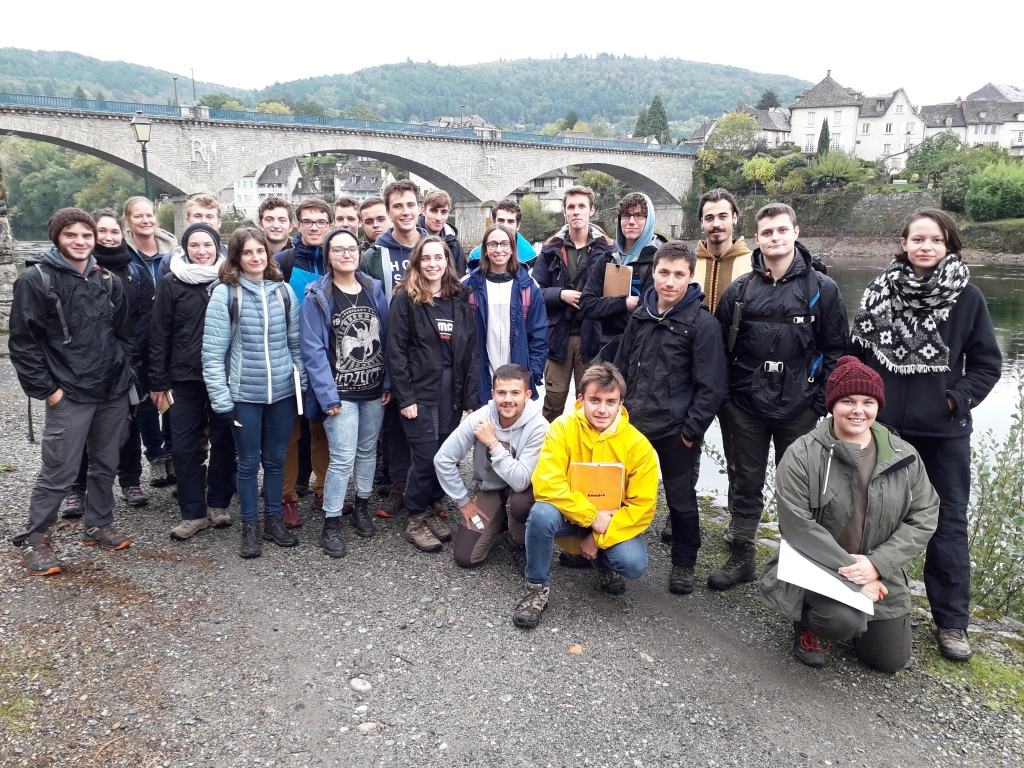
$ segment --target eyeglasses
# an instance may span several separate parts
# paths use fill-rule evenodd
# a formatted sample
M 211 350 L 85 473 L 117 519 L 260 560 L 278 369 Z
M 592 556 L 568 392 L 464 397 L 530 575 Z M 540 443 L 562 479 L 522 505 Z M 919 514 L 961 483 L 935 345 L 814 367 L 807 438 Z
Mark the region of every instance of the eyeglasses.
M 344 255 L 350 255 L 355 256 L 359 254 L 359 250 L 358 246 L 349 246 L 347 247 L 331 247 L 329 250 L 331 255 L 339 256 Z
M 304 227 L 311 228 L 319 228 L 321 229 L 325 228 L 330 224 L 329 220 L 325 219 L 312 220 L 303 218 L 299 222 L 299 224 Z
M 485 244 L 488 249 L 493 250 L 511 250 L 512 246 L 511 241 L 487 241 Z
M 626 221 L 630 220 L 641 221 L 646 220 L 648 214 L 640 213 L 636 213 L 628 214 L 624 213 L 620 215 L 620 221 Z

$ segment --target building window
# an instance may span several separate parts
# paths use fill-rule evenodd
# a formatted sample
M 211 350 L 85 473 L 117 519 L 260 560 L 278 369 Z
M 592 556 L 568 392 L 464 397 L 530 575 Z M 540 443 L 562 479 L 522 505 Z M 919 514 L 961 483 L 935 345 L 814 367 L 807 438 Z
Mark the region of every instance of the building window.
M 982 133 L 982 130 L 983 126 L 979 125 L 975 125 L 974 134 L 978 134 Z
M 904 112 L 904 105 L 900 104 L 901 105 L 896 105 L 895 110 L 894 109 L 895 114 L 903 114 Z
M 838 135 L 831 138 L 830 145 L 830 150 L 839 151 L 843 149 L 841 142 L 841 137 L 842 136 Z
M 881 99 L 877 100 L 876 101 L 876 111 L 883 111 L 885 102 Z
M 893 130 L 893 125 L 892 123 L 889 123 L 885 124 L 885 133 L 888 134 L 892 134 Z
M 883 147 L 883 154 L 888 155 L 892 154 L 892 145 L 890 144 L 884 144 Z
M 905 133 L 910 134 L 916 134 L 916 122 L 907 122 L 905 125 Z
M 842 118 L 843 112 L 840 110 L 838 110 L 833 112 L 833 122 L 836 127 L 842 124 Z
M 815 124 L 816 116 L 816 112 L 807 112 L 807 116 L 806 125 L 808 127 L 814 127 L 816 123 Z
M 871 132 L 871 124 L 869 123 L 866 123 L 862 124 L 862 134 L 865 135 L 869 135 Z
M 810 153 L 815 151 L 815 136 L 812 134 L 806 134 L 805 139 L 804 152 Z
M 901 170 L 902 166 L 902 158 L 894 158 L 892 161 L 892 165 L 891 167 L 893 171 L 897 171 Z
M 1024 144 L 1024 132 L 1018 132 L 1017 137 L 1017 143 L 1022 144 Z

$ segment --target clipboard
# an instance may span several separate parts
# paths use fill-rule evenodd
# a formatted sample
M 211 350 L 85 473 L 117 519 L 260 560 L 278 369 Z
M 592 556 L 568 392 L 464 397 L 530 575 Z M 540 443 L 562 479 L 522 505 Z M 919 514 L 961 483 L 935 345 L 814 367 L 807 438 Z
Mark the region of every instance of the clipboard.
M 621 507 L 624 493 L 624 482 L 625 476 L 624 465 L 620 463 L 600 463 L 572 462 L 569 468 L 569 482 L 571 491 L 581 493 L 592 503 L 598 511 L 615 512 Z
M 626 265 L 620 265 L 613 262 L 605 266 L 604 284 L 603 297 L 630 296 L 632 285 L 633 270 L 632 266 Z

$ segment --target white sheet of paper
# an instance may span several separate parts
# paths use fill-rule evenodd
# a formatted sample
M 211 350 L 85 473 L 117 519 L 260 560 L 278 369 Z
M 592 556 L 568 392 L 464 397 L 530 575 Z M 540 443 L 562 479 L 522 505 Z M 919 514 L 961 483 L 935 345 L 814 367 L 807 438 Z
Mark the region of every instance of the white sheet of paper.
M 779 579 L 841 602 L 869 615 L 874 615 L 873 602 L 864 594 L 852 591 L 839 581 L 837 577 L 805 557 L 783 540 L 780 545 L 779 563 L 777 573 Z
M 297 409 L 297 414 L 301 417 L 303 414 L 303 397 L 301 387 L 301 378 L 299 370 L 296 365 L 293 365 L 293 378 Z

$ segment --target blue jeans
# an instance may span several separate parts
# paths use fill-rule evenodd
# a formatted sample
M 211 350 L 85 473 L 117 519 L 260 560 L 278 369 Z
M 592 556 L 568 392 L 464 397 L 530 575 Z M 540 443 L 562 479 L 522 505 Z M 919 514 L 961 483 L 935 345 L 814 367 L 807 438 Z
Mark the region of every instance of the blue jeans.
M 529 583 L 547 585 L 554 546 L 554 539 L 573 536 L 582 539 L 589 535 L 591 531 L 566 520 L 553 504 L 538 502 L 533 505 L 527 520 L 525 541 L 527 556 L 526 579 Z M 599 549 L 595 564 L 599 570 L 613 570 L 628 579 L 638 579 L 645 573 L 648 563 L 647 550 L 642 540 L 638 537 L 616 544 L 606 549 Z
M 354 466 L 356 482 L 356 496 L 369 499 L 373 491 L 373 481 L 376 462 L 376 445 L 384 415 L 384 407 L 380 398 L 370 400 L 341 402 L 341 412 L 333 416 L 327 416 L 324 422 L 330 453 L 330 460 L 324 484 L 324 517 L 336 517 L 341 515 L 349 478 Z
M 166 456 L 171 451 L 170 419 L 168 411 L 162 417 L 150 398 L 146 396 L 141 399 L 138 408 L 137 416 L 142 443 L 145 447 L 145 457 L 149 462 Z
M 259 491 L 258 474 L 261 463 L 264 471 L 264 516 L 281 516 L 281 503 L 284 478 L 284 456 L 291 434 L 296 412 L 295 398 L 288 397 L 273 404 L 262 404 L 235 402 L 234 407 L 234 421 L 243 426 L 231 426 L 238 454 L 237 488 L 240 507 L 240 517 L 243 522 L 257 522 L 259 517 Z

